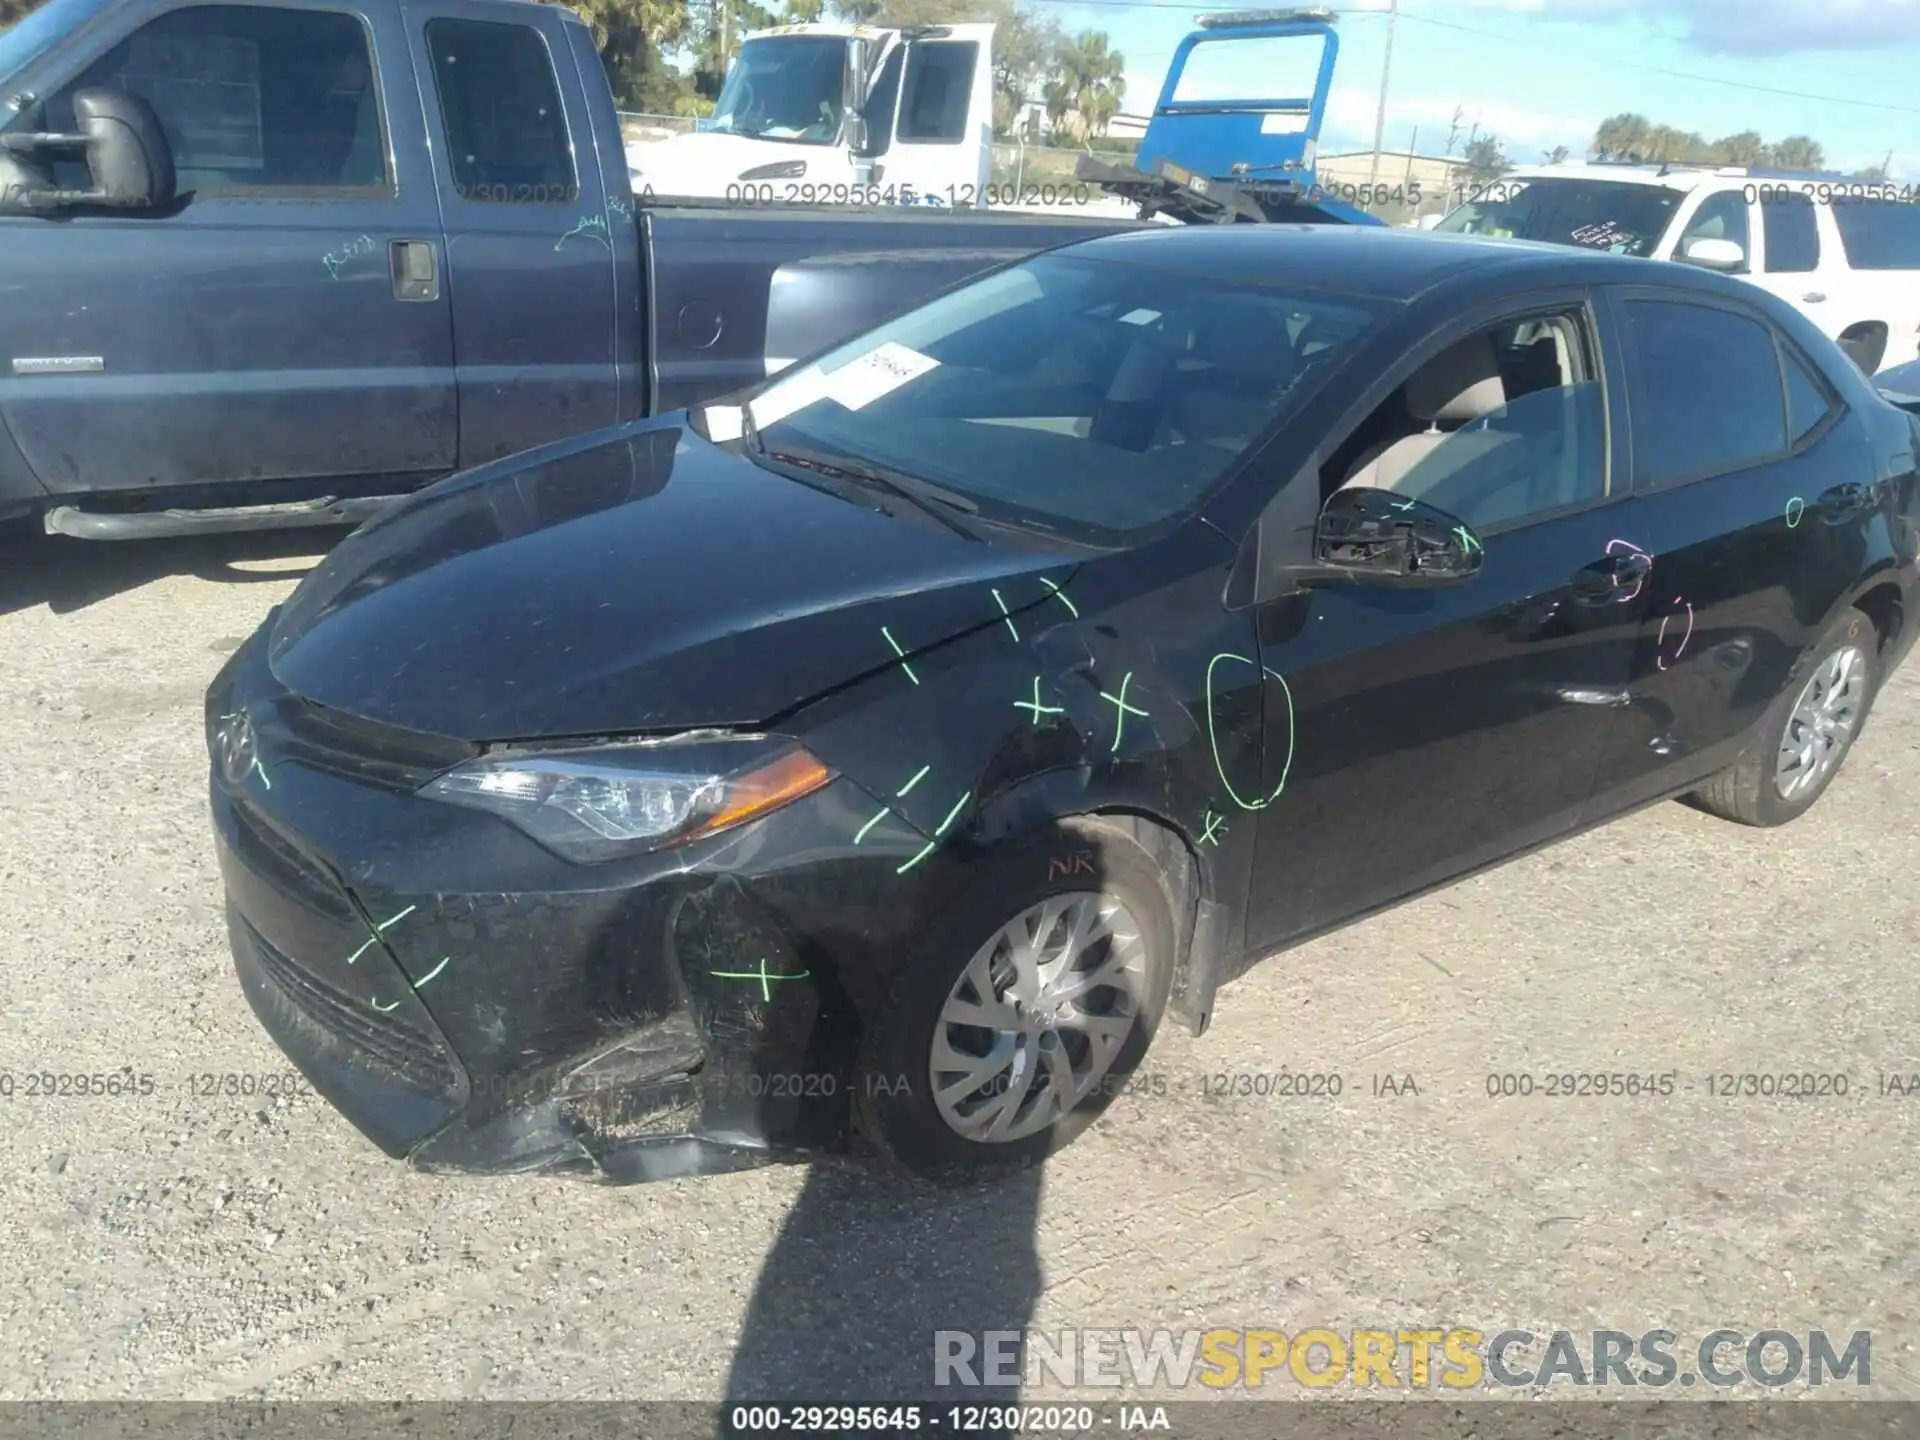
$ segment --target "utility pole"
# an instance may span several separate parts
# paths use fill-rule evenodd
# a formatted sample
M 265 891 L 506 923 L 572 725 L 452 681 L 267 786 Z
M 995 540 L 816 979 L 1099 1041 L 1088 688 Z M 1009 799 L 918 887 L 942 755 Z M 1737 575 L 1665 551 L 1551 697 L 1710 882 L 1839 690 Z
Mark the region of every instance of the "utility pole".
M 1385 123 L 1392 48 L 1397 17 L 1398 0 L 1389 0 L 1388 21 L 1373 144 L 1373 152 L 1369 184 L 1375 186 L 1378 182 Z
M 723 78 L 728 68 L 730 60 L 730 18 L 727 0 L 716 0 L 720 13 L 720 52 L 721 70 Z

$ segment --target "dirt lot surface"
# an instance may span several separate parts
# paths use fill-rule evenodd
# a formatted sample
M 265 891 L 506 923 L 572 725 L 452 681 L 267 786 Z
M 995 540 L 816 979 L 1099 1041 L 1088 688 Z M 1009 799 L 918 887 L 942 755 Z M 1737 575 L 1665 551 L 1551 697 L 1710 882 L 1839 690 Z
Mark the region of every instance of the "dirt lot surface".
M 1882 1098 L 1877 1076 L 1919 1073 L 1920 669 L 1895 677 L 1843 775 L 1812 814 L 1784 831 L 1747 831 L 1668 804 L 1278 958 L 1226 992 L 1212 1033 L 1164 1032 L 1145 1068 L 1161 1093 L 1135 1093 L 1034 1180 L 958 1194 L 879 1180 L 845 1163 L 616 1190 L 556 1180 L 423 1178 L 384 1158 L 315 1097 L 276 1102 L 194 1095 L 195 1074 L 286 1072 L 232 979 L 205 810 L 201 693 L 227 655 L 311 564 L 312 537 L 92 546 L 13 533 L 0 540 L 0 800 L 1 1070 L 17 1078 L 0 1124 L 0 1353 L 4 1398 L 563 1398 L 877 1397 L 927 1391 L 933 1329 L 1381 1326 L 1555 1329 L 1873 1331 L 1871 1396 L 1920 1399 L 1920 1212 L 1914 1205 L 1920 1099 Z M 1488 1098 L 1490 1072 L 1677 1072 L 1674 1095 L 1614 1099 Z M 1847 1075 L 1846 1099 L 1712 1098 L 1705 1077 L 1720 1073 Z M 147 1096 L 29 1098 L 23 1076 L 123 1071 L 155 1077 Z M 1218 1093 L 1283 1069 L 1341 1074 L 1337 1100 Z M 1375 1096 L 1385 1074 L 1419 1093 Z

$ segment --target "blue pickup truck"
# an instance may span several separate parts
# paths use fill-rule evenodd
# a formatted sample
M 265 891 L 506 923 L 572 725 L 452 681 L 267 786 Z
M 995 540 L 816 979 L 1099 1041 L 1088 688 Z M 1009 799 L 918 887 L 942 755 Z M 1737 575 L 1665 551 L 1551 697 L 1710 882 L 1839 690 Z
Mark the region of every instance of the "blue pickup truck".
M 738 389 L 987 267 L 1134 223 L 1125 220 L 892 209 L 702 207 L 633 194 L 614 104 L 589 28 L 567 10 L 526 0 L 222 0 L 52 0 L 0 35 L 0 520 L 40 514 L 48 532 L 102 539 L 353 522 L 439 477 L 553 440 L 685 406 Z

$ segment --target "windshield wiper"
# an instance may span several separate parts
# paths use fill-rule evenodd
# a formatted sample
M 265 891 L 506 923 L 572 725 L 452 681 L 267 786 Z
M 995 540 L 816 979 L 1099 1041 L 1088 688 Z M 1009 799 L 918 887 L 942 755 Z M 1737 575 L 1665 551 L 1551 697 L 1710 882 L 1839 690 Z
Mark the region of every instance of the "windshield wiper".
M 863 462 L 806 450 L 769 450 L 760 442 L 756 428 L 751 442 L 759 453 L 769 459 L 816 471 L 830 477 L 845 479 L 899 496 L 963 536 L 974 538 L 971 532 L 946 511 L 958 511 L 967 515 L 977 514 L 979 506 L 971 499 L 932 483 L 894 470 L 876 467 Z

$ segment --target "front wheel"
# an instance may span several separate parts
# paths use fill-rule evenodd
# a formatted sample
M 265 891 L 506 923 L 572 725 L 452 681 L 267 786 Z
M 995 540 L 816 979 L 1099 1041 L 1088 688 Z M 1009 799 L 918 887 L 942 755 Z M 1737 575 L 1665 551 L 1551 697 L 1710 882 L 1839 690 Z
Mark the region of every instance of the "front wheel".
M 863 1051 L 856 1106 L 861 1129 L 881 1151 L 909 1170 L 936 1177 L 967 1178 L 1022 1168 L 1069 1144 L 1107 1107 L 1145 1056 L 1167 1001 L 1176 935 L 1169 881 L 1151 855 L 1123 829 L 1077 820 L 985 860 L 921 949 L 900 967 L 886 1011 L 870 1029 Z
M 1762 722 L 1749 752 L 1708 781 L 1691 799 L 1701 809 L 1739 823 L 1764 827 L 1783 825 L 1809 810 L 1833 779 L 1865 721 L 1879 679 L 1879 635 L 1863 613 L 1851 611 L 1826 632 L 1800 682 L 1783 693 Z

